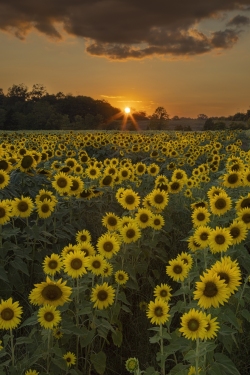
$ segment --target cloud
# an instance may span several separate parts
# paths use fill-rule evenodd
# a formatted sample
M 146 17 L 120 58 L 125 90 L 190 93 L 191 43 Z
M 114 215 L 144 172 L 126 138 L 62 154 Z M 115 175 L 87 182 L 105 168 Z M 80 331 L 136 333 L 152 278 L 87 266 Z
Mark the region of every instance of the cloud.
M 230 20 L 227 24 L 227 26 L 236 26 L 249 25 L 250 23 L 250 18 L 245 16 L 239 15 L 236 16 Z
M 122 96 L 113 96 L 103 95 L 99 95 L 102 97 L 111 99 L 122 98 L 124 97 Z
M 219 0 L 215 1 L 199 0 L 190 0 L 186 2 L 179 0 L 172 1 L 168 0 L 90 0 L 44 0 L 40 2 L 32 0 L 0 0 L 0 30 L 11 33 L 23 40 L 29 32 L 36 30 L 58 41 L 62 39 L 62 33 L 56 25 L 62 25 L 63 31 L 71 35 L 82 38 L 86 41 L 86 51 L 90 54 L 96 56 L 103 56 L 113 60 L 142 59 L 146 57 L 170 55 L 175 56 L 188 56 L 204 54 L 218 48 L 224 49 L 232 48 L 241 35 L 234 26 L 245 26 L 249 24 L 249 18 L 243 15 L 236 16 L 225 25 L 221 20 L 221 30 L 213 30 L 207 36 L 199 30 L 200 21 L 217 18 L 222 14 L 232 11 L 248 11 L 250 7 L 250 0 Z

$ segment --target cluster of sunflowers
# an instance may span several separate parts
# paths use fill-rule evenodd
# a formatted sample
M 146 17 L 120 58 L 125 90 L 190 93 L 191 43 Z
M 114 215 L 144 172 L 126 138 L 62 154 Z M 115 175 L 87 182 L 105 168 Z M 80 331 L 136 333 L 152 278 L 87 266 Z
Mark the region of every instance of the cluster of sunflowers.
M 95 227 L 79 230 L 72 234 L 72 241 L 54 253 L 50 247 L 49 252 L 44 258 L 41 266 L 46 277 L 45 281 L 37 282 L 29 294 L 29 303 L 40 308 L 32 313 L 41 328 L 50 332 L 57 339 L 61 339 L 66 328 L 62 328 L 67 309 L 73 301 L 75 309 L 79 309 L 80 303 L 88 303 L 89 311 L 115 309 L 121 295 L 129 287 L 132 273 L 126 265 L 125 254 L 134 249 L 139 249 L 136 262 L 140 262 L 140 254 L 152 233 L 152 239 L 167 228 L 171 210 L 175 210 L 177 206 L 189 216 L 189 233 L 183 233 L 181 250 L 186 246 L 186 251 L 177 251 L 176 258 L 170 259 L 162 278 L 168 278 L 168 284 L 160 279 L 152 291 L 154 299 L 146 301 L 146 315 L 152 324 L 161 326 L 169 324 L 173 318 L 173 298 L 177 292 L 175 282 L 189 288 L 189 304 L 185 304 L 185 312 L 179 318 L 178 329 L 186 339 L 193 340 L 215 339 L 220 329 L 220 323 L 212 311 L 229 302 L 231 296 L 237 293 L 242 283 L 242 267 L 237 260 L 237 246 L 247 239 L 250 222 L 250 171 L 248 167 L 250 152 L 241 150 L 241 142 L 234 132 L 186 134 L 176 133 L 171 136 L 166 133 L 139 134 L 119 133 L 75 133 L 66 134 L 32 134 L 27 138 L 23 134 L 3 135 L 0 151 L 0 226 L 12 224 L 14 228 L 17 218 L 28 226 L 30 222 L 44 223 L 55 214 L 59 215 L 64 202 L 75 202 L 80 211 L 86 202 L 86 206 L 112 196 L 112 207 L 117 207 L 117 211 L 108 210 L 100 211 L 100 223 L 105 229 L 101 235 L 95 234 Z M 10 330 L 10 337 L 21 322 L 23 308 L 11 297 L 0 302 L 0 329 Z M 68 367 L 78 363 L 79 354 L 77 350 L 63 354 Z M 40 177 L 42 186 L 36 186 L 32 194 L 27 193 L 25 182 Z M 79 330 L 85 325 L 78 311 L 75 315 L 75 324 Z M 25 375 L 38 375 L 37 370 L 27 370 Z M 15 182 L 18 177 L 21 183 L 17 188 Z M 111 157 L 105 158 L 108 153 Z

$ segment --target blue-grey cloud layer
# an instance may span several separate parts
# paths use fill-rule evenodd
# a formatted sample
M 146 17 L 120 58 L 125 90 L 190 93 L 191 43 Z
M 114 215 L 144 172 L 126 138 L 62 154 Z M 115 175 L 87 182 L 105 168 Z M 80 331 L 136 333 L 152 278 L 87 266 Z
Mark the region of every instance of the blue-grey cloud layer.
M 0 29 L 13 33 L 20 39 L 24 39 L 27 33 L 35 28 L 50 37 L 60 40 L 61 36 L 56 27 L 57 22 L 62 23 L 65 31 L 70 34 L 80 37 L 85 38 L 88 53 L 99 56 L 105 56 L 111 59 L 121 59 L 133 58 L 140 59 L 154 55 L 165 55 L 186 56 L 206 53 L 218 48 L 225 49 L 230 48 L 237 42 L 244 27 L 249 25 L 250 19 L 247 15 L 250 8 L 250 0 L 241 0 L 237 1 L 227 0 L 190 0 L 185 2 L 181 0 L 85 0 L 45 0 L 41 1 L 27 0 L 0 0 Z M 197 24 L 205 19 L 209 19 L 236 9 L 240 13 L 225 24 L 221 23 L 221 30 L 211 31 L 208 36 L 197 30 Z

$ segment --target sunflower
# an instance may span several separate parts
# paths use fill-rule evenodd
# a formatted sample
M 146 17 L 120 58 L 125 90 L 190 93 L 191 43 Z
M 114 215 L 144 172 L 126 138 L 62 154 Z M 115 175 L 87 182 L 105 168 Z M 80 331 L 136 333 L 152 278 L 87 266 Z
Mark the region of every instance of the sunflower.
M 217 320 L 217 317 L 213 318 L 212 319 L 211 314 L 209 314 L 205 316 L 205 319 L 207 323 L 206 328 L 205 339 L 213 339 L 217 336 L 217 332 L 219 329 L 219 323 L 215 320 Z
M 125 166 L 122 167 L 121 166 L 118 172 L 118 176 L 120 177 L 121 181 L 122 181 L 126 180 L 131 179 L 132 175 L 132 172 L 130 168 Z
M 172 178 L 171 176 L 172 181 L 183 181 L 181 182 L 186 183 L 188 179 L 188 177 L 185 171 L 181 169 L 176 169 L 173 171 Z
M 161 299 L 167 302 L 169 301 L 172 295 L 171 293 L 172 289 L 168 284 L 165 284 L 161 283 L 161 284 L 156 286 L 154 289 L 154 296 L 159 299 Z
M 9 300 L 1 300 L 0 307 L 0 329 L 6 329 L 6 330 L 15 328 L 19 325 L 21 318 L 22 312 L 22 308 L 23 307 L 19 306 L 19 302 L 12 302 L 12 298 L 7 299 Z
M 120 245 L 115 236 L 111 235 L 113 234 L 103 234 L 97 241 L 97 245 L 96 245 L 98 252 L 106 258 L 109 259 L 111 259 L 115 253 L 116 254 L 120 249 Z
M 34 168 L 37 164 L 37 163 L 34 157 L 33 158 L 32 152 L 27 151 L 26 153 L 19 162 L 18 165 L 19 169 L 23 172 L 27 172 L 28 171 L 32 168 Z
M 226 212 L 231 209 L 232 203 L 231 198 L 225 193 L 219 193 L 210 199 L 210 208 L 212 213 L 216 215 L 222 215 Z
M 135 164 L 134 169 L 135 173 L 140 176 L 144 174 L 145 174 L 145 173 L 147 169 L 147 168 L 146 164 L 145 164 L 141 162 L 137 162 L 139 163 Z
M 166 274 L 171 277 L 174 281 L 181 281 L 181 282 L 187 277 L 189 269 L 187 264 L 184 263 L 184 261 L 176 259 L 174 259 L 169 261 L 169 265 L 167 266 L 166 267 Z
M 173 194 L 179 193 L 182 189 L 184 185 L 184 182 L 181 180 L 173 180 L 175 181 L 170 181 L 168 185 L 169 187 L 169 192 Z
M 250 184 L 250 169 L 248 168 L 246 168 L 243 173 L 242 180 L 242 185 L 244 186 L 248 186 L 249 188 Z
M 120 199 L 117 198 L 119 203 L 123 206 L 124 209 L 133 210 L 138 207 L 140 202 L 140 196 L 139 198 L 138 193 L 135 192 L 131 189 L 125 189 Z
M 110 213 L 106 213 L 104 217 L 102 219 L 102 223 L 108 230 L 112 231 L 118 229 L 119 218 L 116 214 L 109 212 Z
M 128 274 L 125 271 L 121 270 L 117 270 L 119 271 L 116 271 L 115 275 L 113 276 L 115 276 L 115 280 L 118 284 L 123 285 L 127 283 L 125 282 L 127 282 L 129 278 Z
M 210 200 L 216 196 L 217 196 L 221 193 L 225 193 L 226 194 L 225 190 L 223 188 L 215 186 L 213 186 L 208 190 L 207 195 Z
M 215 273 L 211 273 L 211 271 L 209 271 L 200 276 L 201 281 L 196 282 L 196 289 L 194 292 L 194 299 L 197 300 L 198 298 L 198 305 L 201 307 L 206 309 L 212 306 L 216 308 L 221 304 L 223 305 L 228 299 L 230 295 L 229 290 L 223 279 L 222 281 L 219 276 Z
M 152 213 L 149 209 L 145 208 L 139 208 L 135 216 L 135 220 L 139 227 L 141 228 L 145 228 L 149 226 L 151 226 L 152 220 Z
M 57 200 L 53 193 L 48 190 L 43 189 L 42 188 L 36 196 L 35 201 L 35 202 L 37 205 L 41 202 L 42 202 L 46 199 L 51 202 L 56 206 Z
M 204 313 L 193 308 L 188 312 L 183 314 L 181 318 L 181 327 L 179 330 L 183 335 L 185 337 L 188 339 L 195 340 L 199 338 L 200 339 L 204 339 L 204 338 L 206 334 L 206 327 L 208 324 L 206 319 L 206 315 Z
M 125 367 L 128 372 L 135 374 L 136 371 L 139 367 L 139 362 L 137 358 L 131 358 L 133 357 L 129 358 L 128 358 L 125 363 Z
M 12 206 L 7 202 L 10 202 L 6 200 L 2 200 L 1 202 L 0 200 L 0 225 L 2 225 L 9 221 L 11 216 L 12 216 Z
M 70 366 L 75 364 L 76 362 L 76 356 L 75 354 L 71 352 L 67 352 L 64 356 L 63 354 L 63 359 L 65 359 L 67 366 L 70 367 Z
M 129 243 L 137 241 L 141 236 L 141 232 L 137 224 L 135 223 L 130 223 L 124 226 L 120 229 L 120 233 L 124 242 L 127 243 Z
M 87 267 L 93 274 L 98 275 L 102 275 L 107 264 L 103 256 L 99 254 L 95 254 L 97 255 L 89 256 L 89 257 L 87 261 Z
M 106 261 L 105 266 L 103 270 L 102 276 L 104 277 L 108 277 L 112 275 L 113 271 L 113 267 L 110 263 Z
M 84 184 L 80 177 L 78 176 L 71 176 L 70 179 L 71 179 L 71 183 L 70 190 L 68 192 L 69 195 L 74 196 L 78 195 L 84 188 Z
M 210 218 L 209 218 L 211 214 L 209 212 L 207 208 L 203 207 L 199 207 L 195 209 L 194 210 L 191 216 L 194 227 L 199 227 L 197 226 L 203 225 L 203 226 L 207 224 L 210 220 Z
M 81 242 L 91 242 L 91 234 L 88 230 L 84 229 L 82 230 L 77 232 L 76 237 L 76 241 L 80 243 Z
M 235 208 L 238 212 L 239 211 L 242 209 L 246 208 L 250 208 L 250 193 L 248 193 L 247 196 L 242 197 L 242 195 L 236 202 Z
M 247 229 L 250 229 L 250 208 L 246 208 L 248 207 L 242 209 L 238 211 L 237 212 L 238 220 L 242 221 L 246 225 Z
M 186 375 L 196 375 L 197 374 L 196 369 L 194 366 L 190 366 L 189 369 L 188 374 Z M 198 368 L 198 373 L 200 373 L 201 369 L 202 368 Z
M 77 250 L 66 255 L 63 261 L 64 269 L 67 274 L 73 278 L 77 278 L 82 276 L 83 274 L 87 273 L 86 269 L 87 265 L 87 258 L 85 257 L 85 253 L 79 250 Z
M 148 196 L 148 198 L 150 205 L 157 209 L 162 210 L 166 207 L 168 203 L 169 197 L 168 193 L 163 190 L 158 189 L 154 189 Z
M 228 228 L 224 228 L 215 226 L 217 227 L 216 228 L 211 230 L 210 234 L 208 239 L 210 248 L 212 253 L 221 252 L 225 252 L 232 243 L 232 237 Z
M 209 243 L 209 236 L 211 232 L 212 229 L 211 228 L 207 226 L 201 226 L 203 225 L 199 226 L 198 226 L 195 231 L 193 237 L 195 241 L 199 244 L 200 244 L 200 248 L 204 249 L 204 248 L 208 247 Z
M 210 270 L 213 275 L 215 273 L 218 277 L 219 275 L 219 279 L 224 281 L 226 285 L 229 290 L 230 295 L 234 293 L 237 290 L 241 283 L 241 274 L 239 268 L 235 267 L 232 267 L 230 263 L 229 262 L 217 261 L 211 268 Z
M 37 206 L 37 210 L 39 218 L 43 218 L 43 219 L 47 218 L 51 215 L 54 210 L 55 206 L 53 202 L 49 200 L 45 199 L 41 202 L 38 202 Z
M 65 175 L 67 174 L 63 172 L 60 172 L 54 176 L 54 181 L 52 181 L 52 185 L 56 191 L 60 194 L 68 193 L 69 192 L 72 185 L 72 182 L 69 176 Z
M 234 220 L 229 227 L 229 231 L 232 238 L 232 243 L 233 245 L 238 244 L 243 241 L 247 237 L 248 231 L 247 225 L 241 220 Z
M 78 250 L 78 249 L 77 245 L 72 245 L 70 242 L 70 244 L 64 247 L 61 252 L 61 255 L 64 259 L 66 256 L 66 255 L 77 250 Z
M 234 188 L 238 187 L 242 185 L 241 179 L 241 175 L 240 173 L 235 171 L 235 172 L 228 173 L 223 175 L 223 185 L 226 187 L 230 188 Z
M 1 169 L 0 172 L 0 189 L 3 189 L 4 188 L 9 184 L 10 178 L 9 174 L 5 171 Z
M 66 281 L 62 283 L 62 279 L 55 281 L 51 280 L 47 275 L 46 281 L 39 284 L 35 284 L 35 288 L 30 292 L 29 298 L 32 304 L 36 305 L 40 305 L 49 304 L 53 306 L 61 306 L 66 302 L 70 301 L 69 297 L 72 292 L 72 288 L 67 286 L 66 285 Z
M 40 373 L 35 370 L 30 369 L 26 371 L 25 374 L 26 375 L 40 375 L 38 374 Z
M 101 175 L 101 169 L 95 166 L 91 166 L 91 164 L 89 167 L 85 169 L 85 172 L 88 178 L 92 179 L 90 180 L 98 179 Z
M 101 187 L 105 187 L 109 186 L 113 187 L 115 182 L 116 182 L 116 175 L 109 174 L 105 174 L 101 179 L 99 182 L 99 183 Z
M 46 256 L 43 262 L 43 269 L 46 274 L 55 275 L 55 273 L 60 271 L 62 267 L 62 260 L 60 256 L 58 254 L 52 253 L 51 256 Z
M 185 252 L 183 252 L 177 256 L 176 260 L 180 260 L 184 262 L 187 265 L 188 269 L 189 272 L 192 267 L 193 263 L 193 259 L 191 255 Z
M 159 230 L 164 226 L 165 222 L 164 217 L 160 214 L 152 214 L 150 227 L 151 227 L 155 230 Z
M 147 173 L 152 176 L 157 176 L 159 174 L 160 168 L 157 164 L 153 163 L 149 164 L 151 165 L 148 165 L 147 169 Z
M 90 301 L 94 303 L 93 307 L 101 310 L 113 304 L 114 300 L 115 291 L 112 286 L 109 286 L 108 283 L 104 282 L 104 283 L 100 285 L 98 284 L 93 288 L 92 289 Z
M 25 197 L 21 196 L 21 198 L 14 198 L 14 200 L 12 200 L 12 215 L 15 216 L 19 216 L 23 218 L 28 217 L 29 217 L 34 207 L 34 204 L 31 198 L 29 197 Z
M 52 329 L 58 325 L 58 324 L 61 320 L 61 316 L 59 311 L 53 306 L 49 304 L 45 304 L 44 306 L 39 309 L 37 317 L 38 317 L 38 321 L 43 328 L 48 329 Z
M 54 328 L 53 329 L 53 337 L 56 337 L 54 338 L 59 339 L 63 337 L 63 333 L 60 327 L 56 327 Z
M 169 310 L 169 306 L 167 302 L 159 298 L 156 298 L 155 301 L 150 301 L 146 314 L 152 324 L 160 325 L 163 324 L 169 319 L 170 315 L 168 314 Z

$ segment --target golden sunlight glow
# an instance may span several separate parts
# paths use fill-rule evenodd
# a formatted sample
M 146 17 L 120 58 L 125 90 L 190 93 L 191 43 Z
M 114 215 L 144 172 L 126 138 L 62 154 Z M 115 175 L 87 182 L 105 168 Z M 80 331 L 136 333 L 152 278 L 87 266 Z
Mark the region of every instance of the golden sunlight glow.
M 126 114 L 130 113 L 130 109 L 131 108 L 127 107 L 124 109 L 125 113 L 128 113 Z

